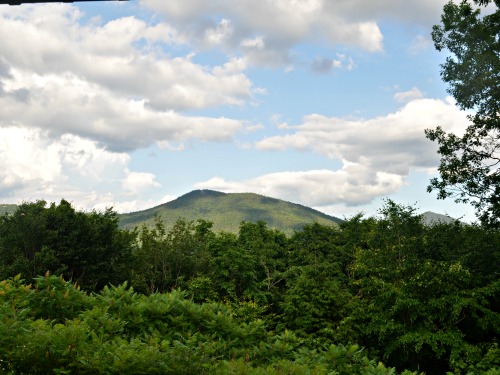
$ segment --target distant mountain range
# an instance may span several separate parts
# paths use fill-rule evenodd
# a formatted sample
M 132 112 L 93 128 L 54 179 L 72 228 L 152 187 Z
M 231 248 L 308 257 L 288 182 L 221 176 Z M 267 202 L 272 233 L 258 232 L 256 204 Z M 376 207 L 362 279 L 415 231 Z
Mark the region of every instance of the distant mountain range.
M 295 230 L 300 230 L 304 225 L 315 223 L 334 226 L 343 221 L 336 217 L 330 216 L 308 207 L 252 193 L 225 193 L 209 190 L 195 190 L 172 201 L 153 208 L 142 211 L 119 215 L 121 228 L 132 229 L 143 224 L 148 225 L 152 223 L 155 215 L 159 215 L 168 229 L 179 219 L 191 221 L 202 219 L 213 222 L 214 231 L 238 232 L 239 226 L 242 221 L 253 222 L 262 221 L 266 222 L 268 227 L 278 229 L 289 235 Z

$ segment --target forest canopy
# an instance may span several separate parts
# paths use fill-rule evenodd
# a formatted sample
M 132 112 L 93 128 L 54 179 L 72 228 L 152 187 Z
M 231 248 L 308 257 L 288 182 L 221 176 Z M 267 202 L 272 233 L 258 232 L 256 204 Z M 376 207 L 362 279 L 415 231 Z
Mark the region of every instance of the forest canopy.
M 21 205 L 16 212 L 0 221 L 2 282 L 0 286 L 0 362 L 7 373 L 117 373 L 129 368 L 132 373 L 316 373 L 413 373 L 500 374 L 500 354 L 497 339 L 500 335 L 500 234 L 497 230 L 458 222 L 424 225 L 415 208 L 387 201 L 377 217 L 354 216 L 336 228 L 312 223 L 289 237 L 262 222 L 241 224 L 239 234 L 213 232 L 208 221 L 188 222 L 180 220 L 171 228 L 165 228 L 159 218 L 154 226 L 131 232 L 118 230 L 113 211 L 85 213 L 75 211 L 68 202 L 46 206 L 41 202 Z M 89 238 L 108 238 L 93 249 L 86 248 Z M 117 360 L 110 365 L 110 354 Z

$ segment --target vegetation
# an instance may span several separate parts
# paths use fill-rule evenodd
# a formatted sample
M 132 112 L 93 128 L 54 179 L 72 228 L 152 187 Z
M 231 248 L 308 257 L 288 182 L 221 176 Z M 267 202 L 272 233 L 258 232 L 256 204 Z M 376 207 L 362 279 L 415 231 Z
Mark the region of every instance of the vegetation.
M 457 202 L 470 202 L 476 209 L 478 217 L 485 225 L 500 226 L 500 87 L 499 83 L 500 71 L 500 42 L 499 38 L 500 22 L 500 2 L 495 0 L 485 16 L 481 16 L 481 8 L 475 7 L 467 1 L 457 3 L 451 1 L 445 6 L 441 25 L 435 26 L 432 35 L 436 49 L 449 51 L 450 55 L 442 66 L 441 76 L 449 85 L 449 92 L 456 100 L 461 109 L 474 111 L 474 115 L 469 115 L 470 124 L 463 135 L 444 132 L 442 128 L 426 131 L 427 137 L 438 143 L 441 160 L 439 168 L 440 178 L 432 179 L 428 191 L 437 190 L 439 198 L 454 197 Z M 492 2 L 489 0 L 474 0 L 476 4 L 484 6 Z
M 239 193 L 229 194 L 208 190 L 197 190 L 180 197 L 175 200 L 148 210 L 126 214 L 119 215 L 120 227 L 126 229 L 132 229 L 143 224 L 153 227 L 155 216 L 160 216 L 165 226 L 170 229 L 180 218 L 191 222 L 201 219 L 213 222 L 213 230 L 217 232 L 223 231 L 237 234 L 239 229 L 239 223 L 243 221 L 255 223 L 262 220 L 271 228 L 279 229 L 289 235 L 293 234 L 294 230 L 299 230 L 305 225 L 317 222 L 324 225 L 335 225 L 343 220 L 322 213 L 307 207 L 251 193 Z
M 500 374 L 500 351 L 497 340 L 500 334 L 500 232 L 485 227 L 454 222 L 425 225 L 413 207 L 400 206 L 390 201 L 381 209 L 379 217 L 362 218 L 359 214 L 336 227 L 311 224 L 289 237 L 263 223 L 242 222 L 237 234 L 214 231 L 209 221 L 190 222 L 181 220 L 168 231 L 158 218 L 153 228 L 144 226 L 141 231 L 123 232 L 117 228 L 113 212 L 83 214 L 74 211 L 66 201 L 45 207 L 41 202 L 22 205 L 14 215 L 4 217 L 0 223 L 2 253 L 0 269 L 4 279 L 0 284 L 0 370 L 12 374 L 82 373 L 243 374 L 382 374 L 409 373 Z M 84 246 L 88 237 L 100 239 L 91 223 L 108 226 L 107 239 L 120 238 L 112 248 L 95 247 L 101 249 L 99 255 Z M 51 272 L 32 278 L 32 270 L 43 265 Z M 50 242 L 56 228 L 61 241 Z M 77 279 L 85 282 L 83 291 L 74 283 Z M 71 230 L 65 231 L 64 223 L 75 223 Z M 98 262 L 108 265 L 110 272 L 103 271 Z M 100 260 L 90 267 L 90 256 Z M 68 281 L 58 275 L 77 276 Z M 19 233 L 22 228 L 36 228 L 27 232 Z
M 0 204 L 0 215 L 9 214 L 10 214 L 14 213 L 17 208 L 17 205 L 13 204 Z
M 0 279 L 17 274 L 21 274 L 28 279 L 44 274 L 48 270 L 73 280 L 87 290 L 101 289 L 110 282 L 119 283 L 126 281 L 129 277 L 129 270 L 135 244 L 136 234 L 118 229 L 117 214 L 111 210 L 87 213 L 77 212 L 69 202 L 62 200 L 59 205 L 52 203 L 48 208 L 45 201 L 21 204 L 13 214 L 0 217 Z
M 168 204 L 175 216 L 186 216 L 186 201 L 195 204 L 190 212 L 204 220 L 177 220 L 167 229 L 158 208 L 123 218 L 130 224 L 139 218 L 148 222 L 140 230 L 128 231 L 119 228 L 117 214 L 112 211 L 79 213 L 66 201 L 48 206 L 44 201 L 19 205 L 15 212 L 0 219 L 0 374 L 382 374 L 475 374 L 500 375 L 500 228 L 500 190 L 498 170 L 498 35 L 500 15 L 497 10 L 484 17 L 466 1 L 446 5 L 442 25 L 435 28 L 433 36 L 437 49 L 449 49 L 452 55 L 443 66 L 443 76 L 461 107 L 478 110 L 463 138 L 445 133 L 439 128 L 426 134 L 439 143 L 441 180 L 432 180 L 430 189 L 438 189 L 441 198 L 456 194 L 457 200 L 472 201 L 483 224 L 477 226 L 444 219 L 428 226 L 414 208 L 387 201 L 377 217 L 355 216 L 332 227 L 332 218 L 305 225 L 290 214 L 290 205 L 255 195 L 228 195 L 207 191 L 194 192 Z M 226 221 L 211 222 L 209 215 L 214 196 L 227 204 L 219 213 Z M 276 228 L 279 219 L 296 229 L 292 234 Z M 272 208 L 264 214 L 252 204 L 257 201 Z M 313 215 L 312 211 L 293 204 L 294 210 Z M 220 230 L 238 221 L 238 230 Z M 475 0 L 480 7 L 492 1 Z
M 235 317 L 235 312 L 218 303 L 196 304 L 186 299 L 185 293 L 176 291 L 166 294 L 138 295 L 124 284 L 118 287 L 104 288 L 100 293 L 89 295 L 81 291 L 72 284 L 49 274 L 34 280 L 34 285 L 25 285 L 18 277 L 0 282 L 1 309 L 0 322 L 0 369 L 3 373 L 56 374 L 216 374 L 313 374 L 346 373 L 394 374 L 392 370 L 367 359 L 362 350 L 356 345 L 331 345 L 323 350 L 313 350 L 304 346 L 292 332 L 273 334 L 267 331 L 263 321 L 257 320 L 246 322 Z

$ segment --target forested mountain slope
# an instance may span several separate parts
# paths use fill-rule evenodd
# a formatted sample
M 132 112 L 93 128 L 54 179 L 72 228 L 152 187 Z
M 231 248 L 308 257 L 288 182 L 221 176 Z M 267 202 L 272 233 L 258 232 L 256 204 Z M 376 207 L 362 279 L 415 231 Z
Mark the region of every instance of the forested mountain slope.
M 181 218 L 191 222 L 201 219 L 213 222 L 214 231 L 238 232 L 239 225 L 242 221 L 251 222 L 263 221 L 267 223 L 268 227 L 278 229 L 290 235 L 295 230 L 299 230 L 306 224 L 318 223 L 324 225 L 335 225 L 343 221 L 338 218 L 327 215 L 308 207 L 252 193 L 234 193 L 228 194 L 210 190 L 195 190 L 172 201 L 147 210 L 119 215 L 121 228 L 132 229 L 143 224 L 151 225 L 156 214 L 160 215 L 166 227 L 172 227 L 177 220 Z
M 441 223 L 451 223 L 457 220 L 447 215 L 440 214 L 429 211 L 422 213 L 422 222 L 427 225 L 431 225 Z

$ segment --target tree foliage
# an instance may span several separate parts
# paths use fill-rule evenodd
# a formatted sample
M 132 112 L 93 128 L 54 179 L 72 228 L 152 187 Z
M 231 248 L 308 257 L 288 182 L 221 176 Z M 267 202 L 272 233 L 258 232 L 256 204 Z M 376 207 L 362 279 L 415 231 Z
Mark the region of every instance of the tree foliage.
M 1 273 L 28 270 L 45 276 L 17 276 L 0 282 L 0 373 L 92 373 L 325 374 L 383 374 L 410 373 L 499 374 L 500 300 L 500 232 L 496 229 L 456 222 L 425 226 L 414 207 L 400 205 L 388 200 L 376 217 L 353 216 L 337 229 L 312 223 L 288 237 L 262 223 L 241 222 L 239 234 L 214 233 L 209 222 L 180 220 L 170 228 L 165 228 L 159 218 L 154 227 L 144 227 L 138 232 L 116 233 L 107 213 L 77 213 L 66 203 L 47 207 L 41 202 L 23 207 L 21 212 L 2 219 Z M 127 239 L 128 246 L 113 248 L 114 237 Z M 122 270 L 129 284 L 122 284 L 115 270 Z M 92 280 L 104 280 L 119 286 L 110 286 Z M 88 237 L 93 238 L 97 250 L 92 249 Z M 87 286 L 81 290 L 74 282 L 82 282 Z M 29 232 L 21 225 L 27 218 Z M 110 273 L 101 273 L 105 264 Z
M 453 197 L 459 202 L 470 202 L 476 209 L 477 215 L 483 223 L 495 226 L 500 225 L 500 57 L 500 17 L 499 2 L 494 0 L 494 10 L 486 15 L 481 15 L 481 9 L 464 0 L 460 3 L 450 2 L 444 6 L 441 25 L 434 26 L 432 37 L 438 51 L 447 50 L 450 54 L 442 66 L 441 75 L 444 81 L 449 84 L 448 92 L 455 98 L 460 108 L 475 112 L 469 116 L 470 124 L 463 135 L 447 133 L 440 127 L 433 130 L 426 130 L 426 134 L 429 139 L 438 143 L 441 160 L 439 167 L 440 178 L 433 178 L 427 190 L 436 190 L 440 199 Z M 478 1 L 474 2 L 480 6 L 488 5 L 490 1 Z
M 71 279 L 86 289 L 100 289 L 109 283 L 119 283 L 128 279 L 131 259 L 135 241 L 135 233 L 119 230 L 117 215 L 111 210 L 87 213 L 76 211 L 69 202 L 62 200 L 59 205 L 52 203 L 48 208 L 45 201 L 21 204 L 13 214 L 0 217 L 0 278 L 21 274 L 27 279 L 50 272 L 63 275 L 67 279 Z
M 98 294 L 89 295 L 79 290 L 72 284 L 48 275 L 36 279 L 34 285 L 26 285 L 19 277 L 0 281 L 0 372 L 8 374 L 170 374 L 293 374 L 396 374 L 394 370 L 368 358 L 358 345 L 330 345 L 324 350 L 316 350 L 306 347 L 292 332 L 274 333 L 266 330 L 262 320 L 243 322 L 220 303 L 197 304 L 186 299 L 185 293 L 176 291 L 164 294 L 154 293 L 148 296 L 137 294 L 125 284 L 115 287 L 106 287 Z M 50 319 L 53 313 L 64 319 Z

